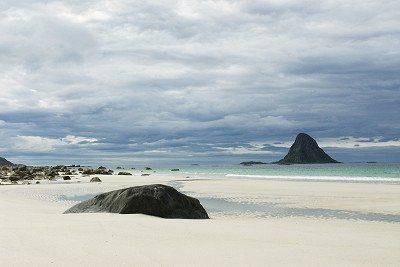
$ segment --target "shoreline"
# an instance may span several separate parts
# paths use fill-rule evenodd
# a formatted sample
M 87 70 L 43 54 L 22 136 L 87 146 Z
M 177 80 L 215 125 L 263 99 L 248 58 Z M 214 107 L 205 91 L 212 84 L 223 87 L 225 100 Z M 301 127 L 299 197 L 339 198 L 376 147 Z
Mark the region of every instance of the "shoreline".
M 286 176 L 258 175 L 252 175 L 230 174 L 226 174 L 225 177 L 234 178 L 250 179 L 259 180 L 271 180 L 294 181 L 301 181 L 305 182 L 309 181 L 322 182 L 333 182 L 356 183 L 381 183 L 400 184 L 400 178 L 396 177 L 376 177 L 370 176 L 372 177 L 360 176 L 320 176 L 316 175 L 300 176 Z

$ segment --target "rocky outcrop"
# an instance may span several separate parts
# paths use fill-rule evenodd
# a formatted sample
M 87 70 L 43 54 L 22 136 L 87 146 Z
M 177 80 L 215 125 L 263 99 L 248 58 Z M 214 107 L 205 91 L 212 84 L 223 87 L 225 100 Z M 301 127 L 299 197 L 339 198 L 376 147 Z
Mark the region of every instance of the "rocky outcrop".
M 89 200 L 80 203 L 72 207 L 63 213 L 99 213 L 104 212 L 108 213 L 131 214 L 143 214 L 166 218 L 197 219 L 209 219 L 208 215 L 206 211 L 197 199 L 190 197 L 179 192 L 172 187 L 160 184 L 147 185 L 132 187 L 113 191 L 101 194 Z
M 114 172 L 110 169 L 108 170 L 103 167 L 99 167 L 98 169 L 84 169 L 82 172 L 82 174 L 87 175 L 112 175 L 113 173 Z
M 10 174 L 9 179 L 10 181 L 29 180 L 33 180 L 34 178 L 33 170 L 32 169 L 28 169 L 27 166 L 21 166 L 17 167 L 16 166 L 11 169 L 10 171 L 11 175 Z
M 245 166 L 260 165 L 266 164 L 268 163 L 257 161 L 244 161 L 246 162 L 242 162 L 239 164 Z
M 133 175 L 131 173 L 127 172 L 119 172 L 118 175 Z
M 69 177 L 75 174 L 75 170 L 71 170 L 67 167 L 62 165 L 54 166 L 34 166 L 16 165 L 11 166 L 0 166 L 0 176 L 6 179 L 14 182 L 28 180 L 40 180 L 45 179 L 52 180 L 61 175 L 66 176 L 64 177 Z
M 63 165 L 58 165 L 54 167 L 52 167 L 52 170 L 60 172 L 64 172 L 68 171 L 68 167 Z
M 14 164 L 6 159 L 2 157 L 0 157 L 0 166 L 14 166 Z
M 333 159 L 320 148 L 315 140 L 309 135 L 304 133 L 297 134 L 297 136 L 295 141 L 289 150 L 288 154 L 282 159 L 274 163 L 281 164 L 306 164 L 327 163 L 340 163 Z
M 102 182 L 100 178 L 98 177 L 94 177 L 90 179 L 90 182 Z

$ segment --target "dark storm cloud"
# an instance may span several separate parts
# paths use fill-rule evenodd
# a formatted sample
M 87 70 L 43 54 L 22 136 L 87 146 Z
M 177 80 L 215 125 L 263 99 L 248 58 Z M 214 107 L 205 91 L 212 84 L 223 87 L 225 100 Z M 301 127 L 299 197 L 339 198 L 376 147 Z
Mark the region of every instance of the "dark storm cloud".
M 275 160 L 283 155 L 298 132 L 309 132 L 341 160 L 377 156 L 379 160 L 392 160 L 399 155 L 400 69 L 400 13 L 400 4 L 396 1 L 304 1 L 27 1 L 3 1 L 0 5 L 0 153 L 28 162 L 66 160 L 91 162 L 119 160 L 143 160 L 206 161 L 211 159 L 225 162 L 247 159 Z

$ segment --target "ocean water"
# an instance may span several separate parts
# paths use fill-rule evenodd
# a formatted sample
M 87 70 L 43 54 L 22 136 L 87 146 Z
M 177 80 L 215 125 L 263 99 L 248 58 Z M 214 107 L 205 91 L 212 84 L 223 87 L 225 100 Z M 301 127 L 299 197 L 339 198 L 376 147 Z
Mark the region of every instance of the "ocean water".
M 213 177 L 228 177 L 242 179 L 275 179 L 298 180 L 324 180 L 347 181 L 385 182 L 400 182 L 400 163 L 344 163 L 340 164 L 333 164 L 281 165 L 271 164 L 247 166 L 236 165 L 204 166 L 200 165 L 180 166 L 171 166 L 171 168 L 180 168 L 179 174 L 184 174 L 190 177 L 194 176 L 196 177 L 200 176 Z M 158 173 L 172 173 L 169 168 L 153 168 Z

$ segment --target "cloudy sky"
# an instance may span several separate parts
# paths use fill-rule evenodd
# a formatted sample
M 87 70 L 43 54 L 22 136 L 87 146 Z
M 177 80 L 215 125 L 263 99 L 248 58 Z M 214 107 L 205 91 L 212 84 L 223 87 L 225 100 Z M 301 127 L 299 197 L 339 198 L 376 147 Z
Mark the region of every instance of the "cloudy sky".
M 293 1 L 286 0 L 252 1 L 131 1 L 73 0 L 68 1 L 2 0 L 0 4 L 0 154 L 15 161 L 28 164 L 59 163 L 108 163 L 122 162 L 136 164 L 151 162 L 226 162 L 236 163 L 244 159 L 277 160 L 283 156 L 298 132 L 310 133 L 337 161 L 400 161 L 400 1 L 357 0 Z

